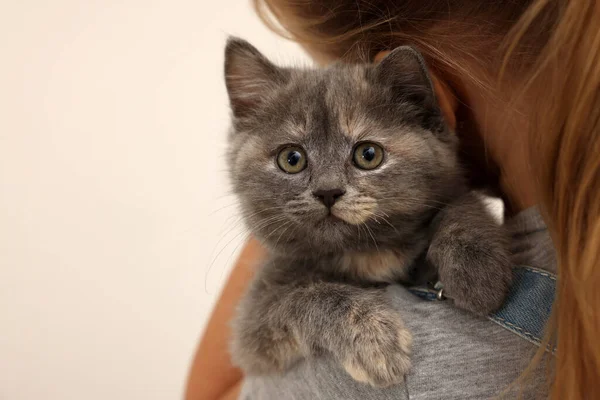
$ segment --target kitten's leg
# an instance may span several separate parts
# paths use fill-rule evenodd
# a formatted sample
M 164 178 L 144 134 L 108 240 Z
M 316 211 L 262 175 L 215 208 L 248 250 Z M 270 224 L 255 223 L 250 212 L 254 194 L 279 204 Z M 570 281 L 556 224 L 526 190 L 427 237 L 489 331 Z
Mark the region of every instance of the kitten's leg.
M 232 352 L 234 362 L 249 374 L 265 374 L 284 370 L 300 358 L 314 356 L 328 350 L 354 379 L 377 386 L 387 386 L 401 382 L 410 365 L 409 355 L 411 338 L 398 314 L 386 300 L 384 289 L 365 289 L 339 283 L 332 283 L 320 281 L 302 284 L 290 284 L 272 283 L 263 276 L 255 281 L 240 310 L 238 318 L 234 325 L 234 338 Z
M 437 226 L 426 258 L 438 269 L 439 277 L 447 297 L 452 298 L 457 306 L 481 315 L 485 315 L 499 308 L 503 302 L 511 283 L 512 271 L 508 248 L 508 236 L 503 227 L 497 224 L 481 199 L 474 191 L 463 196 L 440 212 L 437 218 Z

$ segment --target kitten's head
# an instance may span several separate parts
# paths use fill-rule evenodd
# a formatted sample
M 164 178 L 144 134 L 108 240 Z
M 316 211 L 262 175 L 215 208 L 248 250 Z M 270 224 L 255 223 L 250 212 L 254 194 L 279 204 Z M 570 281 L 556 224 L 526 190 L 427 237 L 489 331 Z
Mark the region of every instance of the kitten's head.
M 420 235 L 440 204 L 447 200 L 460 180 L 454 135 L 446 128 L 421 56 L 413 49 L 406 47 L 396 49 L 377 65 L 352 65 L 336 64 L 324 69 L 278 68 L 247 42 L 230 38 L 225 51 L 225 75 L 233 116 L 229 162 L 235 192 L 240 199 L 245 219 L 253 233 L 268 245 L 284 252 L 308 252 L 319 254 L 347 250 L 365 251 L 400 245 Z

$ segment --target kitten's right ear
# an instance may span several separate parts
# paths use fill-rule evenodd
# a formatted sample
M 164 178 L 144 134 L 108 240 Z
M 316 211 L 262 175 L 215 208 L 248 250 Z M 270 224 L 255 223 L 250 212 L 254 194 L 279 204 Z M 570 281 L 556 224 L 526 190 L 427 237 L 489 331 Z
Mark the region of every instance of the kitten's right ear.
M 235 37 L 230 37 L 227 42 L 225 53 L 225 81 L 233 113 L 236 118 L 242 118 L 254 112 L 269 95 L 278 87 L 286 82 L 288 78 L 288 71 L 274 65 L 253 46 L 246 41 Z

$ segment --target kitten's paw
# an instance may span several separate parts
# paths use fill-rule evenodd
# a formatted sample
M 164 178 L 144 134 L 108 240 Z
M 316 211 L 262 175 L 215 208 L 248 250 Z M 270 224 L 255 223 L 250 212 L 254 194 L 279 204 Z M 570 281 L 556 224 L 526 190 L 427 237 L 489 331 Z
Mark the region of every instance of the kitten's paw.
M 443 293 L 454 301 L 456 306 L 479 315 L 485 316 L 501 307 L 508 293 L 512 279 L 512 265 L 507 251 L 498 247 L 486 247 L 484 242 L 469 246 L 462 259 L 453 260 L 453 265 L 440 270 L 440 280 L 443 285 Z
M 235 334 L 230 348 L 233 364 L 239 367 L 248 375 L 269 375 L 283 372 L 299 359 L 299 355 L 298 347 L 296 343 L 291 337 L 280 335 L 277 338 L 273 335 L 245 334 Z
M 412 341 L 412 337 L 409 331 L 405 329 L 401 320 L 395 312 L 391 311 L 383 315 L 378 315 L 370 321 L 369 325 L 360 327 L 349 344 L 350 348 L 342 363 L 344 368 L 355 380 L 379 387 L 386 387 L 404 382 L 404 377 L 410 369 L 410 352 Z

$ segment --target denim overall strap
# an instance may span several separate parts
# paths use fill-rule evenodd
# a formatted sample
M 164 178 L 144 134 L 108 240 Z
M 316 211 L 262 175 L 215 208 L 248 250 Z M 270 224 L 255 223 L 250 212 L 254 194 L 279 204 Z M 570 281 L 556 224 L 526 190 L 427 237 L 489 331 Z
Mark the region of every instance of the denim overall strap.
M 552 274 L 542 270 L 526 266 L 518 266 L 513 269 L 513 284 L 502 307 L 487 318 L 525 339 L 539 346 L 543 340 L 545 326 L 550 316 L 555 295 L 556 277 Z M 440 291 L 418 287 L 414 287 L 409 290 L 416 295 L 426 300 L 435 300 L 440 298 Z

